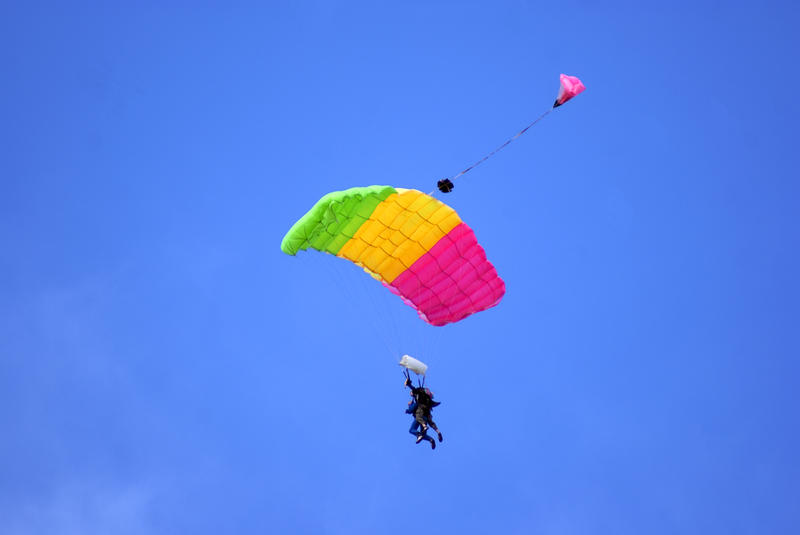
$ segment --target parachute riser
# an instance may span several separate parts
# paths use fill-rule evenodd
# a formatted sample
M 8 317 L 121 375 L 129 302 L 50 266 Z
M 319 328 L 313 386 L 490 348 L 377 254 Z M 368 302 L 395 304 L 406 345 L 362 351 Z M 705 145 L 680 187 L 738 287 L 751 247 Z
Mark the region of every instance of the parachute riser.
M 417 375 L 417 388 L 421 388 L 425 386 L 425 376 L 421 376 Z M 410 384 L 413 382 L 410 376 L 409 369 L 405 369 L 403 371 L 404 376 Z

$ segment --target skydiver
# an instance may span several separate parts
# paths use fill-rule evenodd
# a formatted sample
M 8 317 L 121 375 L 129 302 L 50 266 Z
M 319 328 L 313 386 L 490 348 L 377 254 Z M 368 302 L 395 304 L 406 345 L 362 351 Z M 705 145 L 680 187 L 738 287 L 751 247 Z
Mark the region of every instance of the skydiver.
M 437 426 L 432 418 L 431 412 L 432 408 L 438 406 L 440 402 L 433 401 L 433 395 L 427 388 L 421 387 L 414 387 L 409 378 L 407 377 L 404 385 L 411 389 L 410 395 L 413 396 L 405 413 L 414 415 L 415 419 L 410 428 L 409 432 L 417 437 L 415 442 L 418 444 L 423 440 L 427 440 L 431 443 L 431 448 L 435 450 L 436 444 L 434 439 L 426 434 L 429 426 L 437 432 L 439 442 L 443 442 L 443 437 Z

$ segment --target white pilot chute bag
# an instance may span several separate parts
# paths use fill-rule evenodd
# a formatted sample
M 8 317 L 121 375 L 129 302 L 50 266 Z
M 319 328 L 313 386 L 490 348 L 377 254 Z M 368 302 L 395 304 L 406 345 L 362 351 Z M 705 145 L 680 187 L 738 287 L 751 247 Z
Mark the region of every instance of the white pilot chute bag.
M 416 374 L 424 376 L 427 369 L 427 365 L 420 361 L 408 355 L 403 355 L 399 363 L 402 366 L 416 373 Z

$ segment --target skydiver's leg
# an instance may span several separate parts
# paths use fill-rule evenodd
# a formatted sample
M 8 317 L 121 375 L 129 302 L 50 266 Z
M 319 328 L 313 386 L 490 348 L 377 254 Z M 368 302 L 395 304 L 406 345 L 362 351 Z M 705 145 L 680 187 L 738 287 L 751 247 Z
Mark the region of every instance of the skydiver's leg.
M 426 415 L 423 410 L 418 408 L 415 412 L 415 419 L 421 428 L 423 433 L 427 433 L 428 425 L 426 421 Z
M 419 421 L 418 423 L 415 419 L 412 423 L 411 427 L 409 429 L 409 433 L 415 436 L 416 437 L 420 436 L 419 428 L 420 426 Z
M 437 426 L 435 422 L 432 420 L 432 416 L 431 415 L 427 415 L 425 420 L 428 425 L 434 430 L 438 432 L 439 431 Z
M 415 419 L 412 423 L 411 427 L 409 429 L 409 433 L 413 434 L 415 436 L 419 434 L 418 430 L 419 428 L 419 424 Z
M 423 440 L 430 441 L 432 449 L 435 449 L 435 440 L 427 434 L 428 425 L 427 420 L 427 416 L 424 410 L 418 409 L 415 413 L 415 423 L 421 427 L 421 432 L 417 438 L 417 444 Z
M 428 436 L 427 432 L 428 426 L 425 419 L 424 411 L 418 410 L 415 413 L 415 420 L 411 428 L 415 430 L 420 429 L 416 433 L 417 438 L 416 443 L 419 444 L 422 440 L 426 440 L 434 442 L 432 438 Z
M 423 439 L 429 441 L 432 449 L 435 449 L 436 445 L 436 440 L 427 434 L 427 428 L 419 438 L 418 436 L 417 443 L 418 443 Z
M 437 432 L 439 442 L 443 442 L 443 436 L 435 422 L 432 419 L 432 415 L 428 414 L 426 418 L 426 420 L 428 424 L 431 428 Z
M 430 440 L 425 431 L 420 432 L 420 424 L 415 419 L 408 431 L 416 437 L 416 444 L 419 444 L 423 439 Z

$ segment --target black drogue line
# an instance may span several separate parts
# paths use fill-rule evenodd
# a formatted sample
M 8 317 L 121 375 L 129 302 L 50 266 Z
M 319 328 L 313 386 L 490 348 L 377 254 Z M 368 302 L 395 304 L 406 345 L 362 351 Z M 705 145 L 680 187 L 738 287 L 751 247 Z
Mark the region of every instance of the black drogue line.
M 498 152 L 507 146 L 522 135 L 528 130 L 535 125 L 555 109 L 555 105 L 543 113 L 519 132 L 482 158 L 452 177 L 443 179 L 437 182 L 437 188 L 443 193 L 450 193 L 454 188 L 453 181 L 465 174 L 493 156 Z M 435 194 L 435 190 L 429 193 L 431 196 Z

